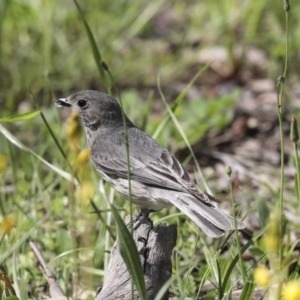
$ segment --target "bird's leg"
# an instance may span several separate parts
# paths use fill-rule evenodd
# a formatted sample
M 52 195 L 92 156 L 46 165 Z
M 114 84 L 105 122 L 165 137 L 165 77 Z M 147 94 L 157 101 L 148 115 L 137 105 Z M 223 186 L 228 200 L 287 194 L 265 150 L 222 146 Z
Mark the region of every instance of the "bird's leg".
M 148 209 L 143 207 L 144 208 L 140 208 L 141 212 L 141 213 L 144 217 L 146 219 L 150 218 L 149 217 L 149 213 L 150 215 L 151 210 Z
M 149 209 L 142 207 L 141 206 L 140 211 L 136 216 L 135 214 L 133 222 L 137 224 L 134 225 L 134 230 L 136 230 L 141 224 L 143 220 L 147 220 L 151 222 L 151 227 L 153 227 L 153 225 L 152 220 L 149 218 L 149 214 L 154 211 Z

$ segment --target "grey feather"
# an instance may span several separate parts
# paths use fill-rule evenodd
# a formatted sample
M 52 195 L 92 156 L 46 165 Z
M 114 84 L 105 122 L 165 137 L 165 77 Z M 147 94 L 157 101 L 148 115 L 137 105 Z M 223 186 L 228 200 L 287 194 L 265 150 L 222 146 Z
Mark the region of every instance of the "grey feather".
M 125 116 L 128 137 L 133 201 L 142 208 L 160 210 L 173 204 L 190 218 L 207 234 L 214 237 L 219 237 L 227 230 L 233 229 L 234 220 L 212 204 L 215 198 L 201 191 L 179 161 L 147 134 L 135 127 L 131 121 Z M 97 170 L 109 184 L 123 195 L 128 198 L 127 158 L 123 119 L 121 109 L 117 101 L 108 95 L 94 91 L 83 91 L 70 96 L 66 99 L 60 99 L 58 105 L 64 105 L 63 101 L 74 110 L 79 112 L 79 116 L 87 134 L 88 144 L 91 150 L 91 161 Z M 243 222 L 237 221 L 238 229 L 245 228 Z

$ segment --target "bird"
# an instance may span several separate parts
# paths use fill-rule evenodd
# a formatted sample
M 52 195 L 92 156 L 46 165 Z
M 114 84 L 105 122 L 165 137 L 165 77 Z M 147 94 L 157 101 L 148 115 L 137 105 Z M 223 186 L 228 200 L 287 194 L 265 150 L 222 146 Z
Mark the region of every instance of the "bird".
M 148 216 L 150 212 L 157 211 L 170 207 L 175 206 L 186 215 L 205 233 L 209 236 L 216 238 L 233 229 L 235 225 L 233 217 L 225 213 L 216 206 L 217 199 L 200 189 L 187 171 L 176 158 L 150 136 L 135 126 L 125 114 L 117 100 L 102 92 L 91 90 L 83 90 L 64 98 L 56 99 L 55 104 L 59 107 L 67 107 L 78 113 L 79 118 L 85 130 L 92 164 L 106 182 L 124 197 L 129 199 L 129 188 L 127 150 L 129 154 L 129 164 L 132 202 L 138 205 L 143 215 Z M 240 230 L 246 227 L 241 220 L 236 220 L 236 228 Z

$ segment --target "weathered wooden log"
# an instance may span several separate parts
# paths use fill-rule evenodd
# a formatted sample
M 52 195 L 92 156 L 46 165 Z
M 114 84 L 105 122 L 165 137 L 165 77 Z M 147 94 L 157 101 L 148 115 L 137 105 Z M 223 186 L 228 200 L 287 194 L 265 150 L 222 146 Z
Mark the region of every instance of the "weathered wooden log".
M 154 227 L 150 219 L 140 218 L 135 222 L 134 227 L 139 223 L 139 226 L 134 230 L 133 237 L 137 247 L 140 258 L 144 271 L 144 275 L 148 300 L 154 299 L 160 289 L 171 276 L 171 261 L 170 257 L 176 242 L 177 234 L 176 226 L 163 224 Z M 131 279 L 125 263 L 119 251 L 118 239 L 113 246 L 107 272 L 103 286 L 96 298 L 96 300 L 117 300 L 115 299 L 131 300 Z M 139 297 L 136 289 L 134 289 L 134 299 L 139 299 Z M 166 293 L 163 299 L 168 299 L 168 293 Z

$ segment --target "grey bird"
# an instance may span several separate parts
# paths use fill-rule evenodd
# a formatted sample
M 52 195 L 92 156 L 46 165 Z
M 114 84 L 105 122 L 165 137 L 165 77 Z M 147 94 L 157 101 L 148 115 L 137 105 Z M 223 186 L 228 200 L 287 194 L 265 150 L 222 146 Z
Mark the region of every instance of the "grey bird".
M 157 211 L 174 205 L 191 219 L 208 235 L 212 237 L 221 237 L 225 231 L 234 229 L 234 219 L 214 206 L 215 198 L 199 189 L 186 170 L 175 157 L 148 135 L 139 129 L 124 115 L 126 124 L 129 147 L 131 184 L 132 201 L 139 206 L 142 212 L 147 215 L 151 211 Z M 104 180 L 125 197 L 129 198 L 126 143 L 124 131 L 124 125 L 121 107 L 115 99 L 104 93 L 85 89 L 66 98 L 56 100 L 55 105 L 68 107 L 77 112 L 86 132 L 88 145 L 91 151 L 91 161 Z M 237 228 L 242 230 L 245 226 L 241 221 L 237 220 Z

